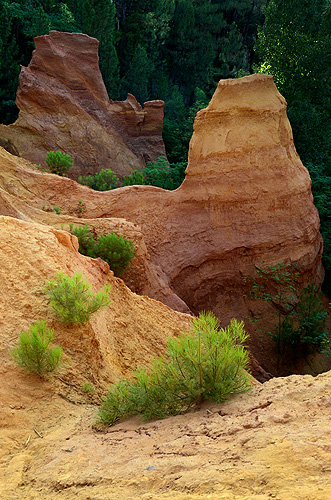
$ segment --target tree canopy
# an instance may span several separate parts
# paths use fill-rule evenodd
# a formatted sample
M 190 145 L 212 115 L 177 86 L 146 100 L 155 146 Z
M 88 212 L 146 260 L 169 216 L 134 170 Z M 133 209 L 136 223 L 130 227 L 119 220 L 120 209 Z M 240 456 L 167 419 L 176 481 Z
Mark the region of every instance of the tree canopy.
M 259 32 L 259 36 L 256 48 L 262 61 L 261 70 L 272 75 L 278 88 L 288 101 L 288 111 L 294 133 L 296 145 L 303 159 L 313 159 L 317 156 L 330 157 L 331 122 L 330 118 L 331 108 L 331 8 L 329 0 L 271 0 L 265 12 L 265 21 Z
M 259 70 L 273 75 L 276 85 L 288 102 L 288 114 L 292 126 L 295 144 L 298 152 L 310 172 L 315 203 L 319 211 L 321 222 L 321 232 L 324 239 L 324 256 L 323 260 L 326 271 L 325 290 L 331 294 L 331 235 L 330 212 L 331 161 L 331 4 L 329 0 L 271 0 L 265 10 L 265 23 L 259 28 L 258 40 L 255 47 L 262 62 Z
M 228 2 L 216 0 L 16 0 L 0 0 L 0 122 L 8 123 L 16 119 L 17 111 L 14 104 L 20 66 L 29 64 L 33 48 L 33 37 L 48 33 L 51 29 L 82 32 L 97 38 L 100 42 L 99 54 L 101 73 L 111 99 L 124 98 L 128 92 L 134 93 L 140 102 L 155 98 L 171 101 L 174 92 L 180 92 L 186 107 L 191 106 L 195 100 L 195 91 L 197 86 L 210 97 L 219 78 L 235 77 L 244 72 L 252 71 L 253 49 L 259 23 L 263 19 L 261 8 L 268 0 L 232 0 Z

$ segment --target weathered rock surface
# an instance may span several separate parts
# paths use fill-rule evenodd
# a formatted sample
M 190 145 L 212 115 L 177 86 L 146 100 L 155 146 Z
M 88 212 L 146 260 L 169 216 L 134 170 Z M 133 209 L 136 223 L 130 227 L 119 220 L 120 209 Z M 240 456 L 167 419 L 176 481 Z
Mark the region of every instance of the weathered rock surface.
M 192 313 L 184 301 L 180 299 L 170 287 L 168 278 L 160 268 L 152 262 L 140 227 L 122 218 L 109 218 L 105 217 L 95 218 L 89 218 L 90 205 L 86 197 L 81 195 L 85 193 L 98 194 L 83 187 L 72 180 L 53 175 L 38 172 L 32 164 L 22 158 L 15 158 L 0 148 L 0 214 L 30 221 L 34 221 L 68 231 L 70 224 L 79 225 L 89 225 L 97 238 L 101 233 L 107 234 L 113 231 L 133 241 L 135 248 L 135 256 L 128 269 L 122 277 L 132 291 L 161 301 L 176 310 L 187 313 Z M 60 206 L 62 213 L 61 217 L 54 212 L 52 206 Z M 66 205 L 62 204 L 65 197 Z M 97 198 L 91 205 L 98 202 Z M 47 191 L 51 185 L 51 192 Z
M 176 335 L 190 324 L 190 317 L 172 310 L 157 301 L 135 295 L 99 261 L 82 256 L 77 251 L 77 240 L 64 231 L 10 217 L 0 216 L 0 375 L 1 379 L 0 390 L 0 488 L 1 498 L 13 500 L 35 500 L 40 498 L 70 500 L 75 497 L 85 500 L 96 498 L 103 500 L 167 499 L 176 500 L 268 500 L 272 498 L 280 500 L 329 500 L 331 493 L 330 470 L 330 437 L 331 372 L 316 377 L 298 376 L 272 380 L 221 405 L 204 404 L 201 409 L 180 416 L 142 424 L 137 417 L 118 424 L 105 433 L 93 431 L 98 401 L 107 384 L 121 375 L 128 375 L 135 364 L 147 364 L 155 354 L 163 353 L 165 338 L 170 334 Z M 108 308 L 96 314 L 85 327 L 65 328 L 55 319 L 42 290 L 46 279 L 53 278 L 58 270 L 72 273 L 81 271 L 97 291 L 105 283 L 110 283 L 112 302 Z M 17 369 L 10 357 L 10 350 L 15 345 L 18 333 L 32 322 L 45 317 L 56 332 L 56 342 L 63 346 L 66 363 L 60 376 L 44 382 Z M 90 397 L 83 392 L 82 385 L 86 380 L 96 385 L 96 393 Z
M 92 428 L 98 403 L 106 385 L 121 376 L 129 374 L 135 365 L 147 365 L 153 356 L 164 351 L 166 337 L 178 334 L 190 325 L 190 316 L 174 311 L 157 301 L 134 294 L 109 269 L 103 261 L 82 256 L 77 251 L 77 239 L 64 230 L 69 223 L 89 223 L 98 234 L 113 229 L 133 239 L 137 245 L 136 272 L 129 268 L 126 279 L 141 293 L 148 287 L 150 293 L 176 308 L 213 309 L 225 324 L 231 316 L 242 317 L 253 307 L 243 296 L 242 274 L 250 275 L 256 262 L 274 262 L 285 258 L 298 268 L 302 285 L 313 280 L 321 282 L 321 240 L 318 230 L 318 216 L 312 202 L 309 176 L 296 154 L 283 100 L 276 90 L 270 77 L 257 75 L 239 80 L 221 82 L 208 108 L 197 114 L 186 179 L 178 191 L 170 192 L 147 186 L 128 187 L 111 192 L 97 193 L 68 179 L 40 172 L 25 159 L 14 157 L 0 147 L 0 413 L 0 497 L 9 500 L 69 500 L 73 498 L 107 500 L 206 500 L 329 500 L 331 495 L 330 464 L 331 454 L 330 439 L 331 371 L 315 378 L 307 375 L 272 380 L 221 405 L 205 405 L 199 410 L 165 420 L 142 424 L 137 418 L 115 425 L 108 433 L 96 433 Z M 43 289 L 46 280 L 54 277 L 59 270 L 71 274 L 79 270 L 98 291 L 104 283 L 110 283 L 112 302 L 108 308 L 99 312 L 82 328 L 63 328 L 50 311 Z M 10 351 L 16 342 L 18 333 L 37 320 L 46 318 L 56 332 L 56 342 L 63 346 L 67 363 L 59 377 L 45 382 L 20 371 L 11 360 Z M 265 339 L 251 337 L 251 349 L 269 370 L 273 369 L 273 354 Z M 81 387 L 86 380 L 96 386 L 95 396 L 85 395 Z M 48 211 L 55 205 L 62 207 L 62 216 Z
M 134 500 L 138 498 L 153 500 L 268 500 L 272 498 L 280 500 L 329 500 L 331 493 L 330 470 L 330 436 L 331 372 L 313 378 L 307 375 L 272 380 L 221 405 L 206 404 L 199 410 L 161 421 L 142 423 L 137 418 L 115 425 L 106 434 L 93 431 L 96 406 L 83 395 L 78 387 L 67 386 L 60 381 L 44 383 L 32 377 L 2 370 L 1 399 L 2 409 L 1 429 L 0 490 L 3 498 L 14 500 L 28 500 L 46 498 L 50 500 L 94 499 L 107 500 Z M 70 400 L 82 403 L 73 404 L 58 395 L 66 394 Z M 44 437 L 38 437 L 34 428 Z
M 289 122 L 286 115 L 286 103 L 275 87 L 271 76 L 253 75 L 242 79 L 221 81 L 208 107 L 198 113 L 190 146 L 189 161 L 185 179 L 181 187 L 171 193 L 151 186 L 134 186 L 103 193 L 95 192 L 68 179 L 35 172 L 25 168 L 22 160 L 11 158 L 3 184 L 3 214 L 23 213 L 32 220 L 45 221 L 46 215 L 40 209 L 43 204 L 60 205 L 63 214 L 70 215 L 77 214 L 78 201 L 83 199 L 85 219 L 123 218 L 139 226 L 151 261 L 168 287 L 195 313 L 203 309 L 213 310 L 225 325 L 232 316 L 242 319 L 253 311 L 262 316 L 266 313 L 265 305 L 252 303 L 243 297 L 246 290 L 241 277 L 252 275 L 256 263 L 272 263 L 282 260 L 290 261 L 300 274 L 301 285 L 305 286 L 312 281 L 320 285 L 323 277 L 323 270 L 321 265 L 322 241 L 319 231 L 319 217 L 312 198 L 309 175 L 296 152 Z M 271 338 L 253 334 L 249 345 L 253 354 L 267 371 L 275 371 L 275 355 Z M 151 292 L 151 286 L 148 293 L 174 307 L 173 296 Z M 58 222 L 63 222 L 62 216 L 54 216 Z M 19 200 L 25 200 L 25 206 L 21 208 Z M 179 309 L 184 311 L 182 301 Z
M 74 158 L 74 165 L 69 174 L 72 178 L 97 172 L 104 168 L 110 168 L 121 177 L 135 169 L 139 170 L 145 166 L 147 160 L 154 160 L 165 153 L 162 137 L 163 109 L 164 101 L 151 101 L 144 104 L 144 109 L 130 93 L 124 102 L 109 100 L 98 65 L 98 40 L 83 34 L 51 31 L 49 35 L 35 37 L 35 50 L 28 68 L 22 67 L 19 82 L 16 103 L 20 110 L 18 120 L 11 126 L 0 125 L 0 133 L 4 138 L 13 140 L 23 157 L 37 164 L 45 165 L 46 151 L 60 149 Z
M 79 351 L 70 363 L 69 371 L 79 363 L 82 378 L 92 371 L 96 379 L 109 381 L 123 374 L 131 372 L 133 366 L 144 362 L 164 347 L 166 338 L 170 335 L 178 333 L 190 324 L 190 316 L 174 311 L 161 303 L 146 297 L 139 296 L 129 290 L 121 279 L 114 277 L 107 264 L 100 259 L 94 259 L 81 255 L 78 251 L 77 238 L 65 231 L 41 224 L 33 223 L 6 216 L 0 216 L 0 257 L 1 295 L 0 302 L 1 332 L 0 352 L 3 356 L 8 350 L 8 340 L 15 341 L 20 331 L 39 319 L 45 319 L 55 328 L 59 338 L 68 349 L 76 347 Z M 58 270 L 71 275 L 79 271 L 92 284 L 94 290 L 99 290 L 104 284 L 111 283 L 111 305 L 106 309 L 92 316 L 91 323 L 82 333 L 82 326 L 65 329 L 56 319 L 49 307 L 47 298 L 43 292 L 46 281 L 55 277 Z M 83 370 L 84 358 L 86 367 L 90 365 L 90 369 Z M 143 319 L 144 314 L 148 319 L 149 327 Z M 4 366 L 12 366 L 8 359 Z M 147 346 L 139 348 L 141 342 Z M 91 348 L 94 358 L 90 359 Z M 93 365 L 93 359 L 97 362 L 96 366 Z M 83 346 L 86 339 L 87 345 Z

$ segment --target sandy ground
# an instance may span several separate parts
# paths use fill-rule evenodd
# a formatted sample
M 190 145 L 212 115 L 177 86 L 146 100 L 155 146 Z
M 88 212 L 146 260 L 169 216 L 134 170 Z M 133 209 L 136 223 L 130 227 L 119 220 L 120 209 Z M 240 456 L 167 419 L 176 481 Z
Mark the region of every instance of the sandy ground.
M 11 423 L 17 429 L 13 447 L 5 453 L 0 462 L 0 484 L 1 498 L 10 500 L 73 499 L 90 500 L 183 499 L 270 500 L 329 500 L 331 496 L 331 446 L 330 441 L 331 372 L 314 377 L 308 375 L 274 379 L 220 405 L 205 404 L 202 408 L 176 417 L 145 423 L 136 418 L 119 423 L 103 433 L 94 429 L 97 406 L 73 390 L 70 397 L 76 404 L 61 397 L 61 381 L 41 382 L 31 376 L 22 378 L 35 393 L 27 394 L 22 403 L 13 402 L 9 407 Z

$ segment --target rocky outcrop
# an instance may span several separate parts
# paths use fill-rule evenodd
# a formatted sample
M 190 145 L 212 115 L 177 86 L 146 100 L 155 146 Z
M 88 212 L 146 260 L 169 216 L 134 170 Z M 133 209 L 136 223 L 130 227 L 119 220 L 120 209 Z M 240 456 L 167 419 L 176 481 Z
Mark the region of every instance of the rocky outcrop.
M 144 237 L 139 226 L 122 218 L 108 217 L 91 218 L 89 215 L 94 202 L 90 203 L 82 193 L 97 194 L 69 179 L 39 172 L 31 163 L 21 158 L 15 158 L 0 148 L 0 215 L 6 215 L 20 219 L 37 222 L 60 229 L 69 230 L 70 224 L 79 225 L 89 224 L 96 238 L 102 233 L 107 234 L 113 231 L 117 234 L 129 239 L 135 244 L 135 256 L 128 269 L 122 277 L 132 291 L 161 301 L 176 310 L 192 314 L 186 303 L 178 297 L 170 287 L 168 278 L 158 265 L 153 263 L 145 243 Z M 60 206 L 61 216 L 57 215 L 53 210 L 53 206 Z M 63 204 L 65 198 L 70 205 Z M 51 186 L 51 191 L 47 190 Z
M 270 75 L 255 75 L 239 79 L 221 81 L 208 107 L 197 114 L 190 146 L 188 167 L 183 185 L 172 193 L 152 186 L 134 186 L 103 193 L 95 192 L 68 179 L 34 172 L 24 166 L 23 160 L 15 159 L 7 169 L 7 180 L 3 180 L 3 204 L 15 208 L 16 212 L 39 222 L 49 217 L 40 209 L 43 204 L 59 205 L 64 215 L 56 216 L 59 225 L 67 215 L 77 213 L 78 200 L 83 200 L 85 208 L 84 218 L 90 219 L 121 217 L 139 226 L 152 264 L 157 267 L 159 276 L 170 290 L 183 302 L 195 313 L 203 309 L 213 310 L 225 325 L 233 315 L 242 320 L 258 306 L 244 297 L 246 290 L 241 277 L 253 275 L 255 263 L 273 263 L 283 260 L 293 263 L 300 275 L 300 284 L 305 287 L 310 281 L 320 284 L 323 278 L 323 270 L 321 265 L 322 241 L 319 231 L 319 216 L 313 204 L 308 171 L 302 164 L 294 146 L 291 128 L 286 115 L 286 102 L 277 90 Z M 275 356 L 271 337 L 252 334 L 250 345 L 252 353 L 267 371 L 275 371 Z M 174 302 L 169 302 L 171 295 L 156 291 L 153 296 L 174 307 Z M 264 304 L 259 304 L 258 312 L 261 318 L 267 313 Z M 26 200 L 23 207 L 18 200 Z M 151 286 L 148 293 L 153 294 Z
M 165 153 L 162 137 L 163 109 L 164 105 L 163 101 L 151 101 L 144 104 L 144 109 L 131 94 L 124 102 L 110 101 L 98 66 L 98 40 L 79 33 L 63 33 L 51 31 L 49 35 L 35 37 L 35 49 L 29 66 L 21 68 L 16 103 L 20 110 L 18 119 L 12 126 L 0 126 L 0 134 L 5 138 L 13 141 L 23 156 L 37 164 L 45 165 L 46 152 L 50 150 L 60 150 L 72 156 L 75 164 L 68 175 L 77 180 L 78 175 L 91 174 L 104 168 L 110 168 L 121 177 L 135 169 L 139 170 L 146 165 L 146 161 L 155 159 Z
M 109 382 L 130 374 L 133 367 L 149 364 L 153 356 L 164 352 L 166 337 L 178 334 L 190 325 L 190 317 L 172 310 L 159 302 L 134 294 L 99 261 L 82 256 L 77 251 L 76 239 L 64 231 L 10 217 L 0 216 L 0 375 L 1 446 L 0 451 L 0 489 L 2 498 L 12 500 L 41 498 L 66 500 L 91 498 L 120 499 L 137 498 L 186 500 L 225 499 L 237 500 L 278 498 L 283 500 L 329 500 L 331 492 L 329 477 L 331 372 L 317 376 L 295 376 L 271 380 L 221 404 L 204 403 L 201 408 L 168 419 L 142 423 L 137 417 L 121 422 L 103 433 L 95 433 L 96 411 Z M 96 292 L 106 283 L 111 285 L 111 303 L 109 307 L 94 314 L 88 324 L 77 327 L 64 327 L 53 315 L 43 290 L 46 280 L 54 278 L 59 270 L 71 274 L 81 271 Z M 56 333 L 55 342 L 63 347 L 65 363 L 61 372 L 46 381 L 25 373 L 13 363 L 9 351 L 16 345 L 18 333 L 37 320 L 45 318 Z M 92 395 L 82 391 L 85 382 L 95 385 L 95 391 Z
M 19 153 L 16 147 L 9 138 L 9 140 L 4 139 L 0 137 L 0 147 L 4 148 L 7 151 L 11 154 L 17 156 L 19 156 Z
M 78 251 L 77 239 L 66 231 L 41 224 L 24 221 L 12 217 L 0 216 L 0 230 L 1 238 L 0 259 L 1 265 L 0 274 L 1 280 L 0 317 L 2 318 L 0 328 L 0 360 L 4 356 L 5 362 L 4 367 L 12 368 L 12 362 L 4 354 L 8 351 L 8 346 L 20 331 L 39 319 L 46 319 L 57 332 L 57 338 L 68 349 L 78 350 L 66 371 L 74 370 L 76 366 L 90 365 L 90 370 L 84 368 L 81 373 L 82 378 L 90 371 L 101 386 L 125 374 L 129 374 L 134 366 L 143 363 L 163 350 L 168 336 L 178 334 L 190 326 L 191 317 L 173 310 L 159 302 L 133 293 L 125 285 L 121 279 L 114 277 L 112 272 L 104 261 L 83 256 Z M 87 325 L 80 325 L 67 330 L 59 323 L 49 307 L 47 298 L 43 292 L 47 280 L 54 278 L 59 270 L 70 275 L 80 271 L 91 284 L 94 290 L 98 290 L 108 283 L 111 287 L 111 306 L 94 316 Z M 88 342 L 84 349 L 80 350 L 79 342 Z M 138 348 L 139 344 L 147 342 L 143 348 Z M 93 362 L 89 355 L 93 349 Z
M 178 335 L 190 325 L 191 318 L 149 298 L 133 294 L 120 279 L 115 278 L 104 261 L 82 256 L 77 251 L 77 239 L 64 230 L 69 222 L 90 223 L 97 234 L 111 228 L 130 236 L 138 246 L 136 266 L 140 271 L 127 274 L 131 285 L 142 293 L 143 282 L 155 271 L 160 280 L 149 290 L 166 302 L 179 300 L 171 307 L 182 307 L 185 300 L 193 310 L 213 309 L 224 324 L 230 316 L 243 317 L 252 306 L 243 296 L 242 274 L 250 275 L 255 262 L 274 262 L 285 258 L 297 267 L 302 284 L 321 281 L 321 240 L 318 230 L 318 216 L 312 201 L 309 176 L 296 153 L 283 99 L 278 93 L 270 77 L 257 75 L 221 82 L 208 108 L 198 114 L 190 149 L 189 164 L 185 181 L 176 192 L 168 192 L 148 186 L 133 186 L 106 193 L 97 193 L 68 179 L 40 172 L 29 162 L 0 149 L 0 405 L 1 417 L 0 490 L 4 499 L 40 498 L 70 500 L 74 498 L 132 498 L 189 500 L 234 500 L 279 498 L 283 500 L 329 500 L 331 372 L 316 376 L 276 378 L 220 405 L 205 403 L 193 412 L 163 420 L 141 424 L 137 418 L 121 422 L 105 433 L 94 432 L 96 405 L 109 382 L 128 375 L 136 365 L 148 365 L 154 355 L 163 353 L 168 335 Z M 96 292 L 106 283 L 111 285 L 111 305 L 94 315 L 89 323 L 81 327 L 64 328 L 51 312 L 43 290 L 46 280 L 54 278 L 58 270 L 71 274 L 81 272 Z M 37 320 L 45 318 L 56 333 L 56 343 L 62 344 L 65 361 L 64 373 L 43 381 L 18 369 L 9 355 L 19 332 Z M 271 369 L 273 356 L 264 338 L 251 337 L 251 349 Z M 95 385 L 95 395 L 85 394 L 82 386 L 87 381 Z M 54 204 L 62 208 L 62 216 L 49 211 Z

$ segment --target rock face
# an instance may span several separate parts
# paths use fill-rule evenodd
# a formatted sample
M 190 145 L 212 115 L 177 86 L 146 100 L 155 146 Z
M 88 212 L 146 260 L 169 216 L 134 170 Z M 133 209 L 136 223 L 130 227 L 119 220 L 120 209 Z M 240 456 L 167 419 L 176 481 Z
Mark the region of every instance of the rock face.
M 199 409 L 161 421 L 143 422 L 136 418 L 121 422 L 104 433 L 94 432 L 97 406 L 109 383 L 122 376 L 127 376 L 135 365 L 148 364 L 154 355 L 163 352 L 167 335 L 177 335 L 190 325 L 190 317 L 172 310 L 159 302 L 134 294 L 99 261 L 80 255 L 77 251 L 77 240 L 64 231 L 40 224 L 0 215 L 0 371 L 1 375 L 0 394 L 0 484 L 1 498 L 13 500 L 42 498 L 68 500 L 73 498 L 128 499 L 142 498 L 172 500 L 237 500 L 278 498 L 282 500 L 329 500 L 331 493 L 329 476 L 330 452 L 330 424 L 331 372 L 317 376 L 295 376 L 272 380 L 219 405 L 206 403 Z M 109 307 L 96 313 L 87 325 L 67 328 L 57 321 L 49 307 L 43 288 L 46 280 L 54 278 L 59 269 L 70 274 L 81 271 L 96 292 L 106 283 L 111 284 L 111 303 Z M 18 334 L 36 320 L 45 318 L 56 334 L 55 342 L 62 345 L 66 362 L 62 372 L 46 381 L 25 373 L 14 365 L 9 353 L 16 343 Z M 82 388 L 86 381 L 95 386 L 95 394 L 86 394 Z
M 3 498 L 14 500 L 40 498 L 70 500 L 74 498 L 126 499 L 133 498 L 187 500 L 267 500 L 273 497 L 282 500 L 330 500 L 330 424 L 331 372 L 316 376 L 276 378 L 220 405 L 204 404 L 200 409 L 169 419 L 141 424 L 137 418 L 121 422 L 102 435 L 93 430 L 96 407 L 108 383 L 129 374 L 134 366 L 149 363 L 154 355 L 164 352 L 166 337 L 179 334 L 190 326 L 191 318 L 147 297 L 137 295 L 128 289 L 121 279 L 115 278 L 105 262 L 80 255 L 77 251 L 77 239 L 64 230 L 70 222 L 90 224 L 97 234 L 113 229 L 131 237 L 137 245 L 136 272 L 128 271 L 127 279 L 138 292 L 148 293 L 177 308 L 213 309 L 225 324 L 231 316 L 242 317 L 253 307 L 243 296 L 242 274 L 250 275 L 256 262 L 290 261 L 300 273 L 301 284 L 321 281 L 321 238 L 318 231 L 318 216 L 312 202 L 309 176 L 295 151 L 283 100 L 269 76 L 255 76 L 221 82 L 208 108 L 197 114 L 186 179 L 178 190 L 170 192 L 148 186 L 132 186 L 109 192 L 97 193 L 68 179 L 40 172 L 29 162 L 0 149 L 0 420 L 1 436 L 0 459 L 0 490 Z M 54 278 L 59 270 L 69 274 L 81 272 L 97 292 L 104 284 L 111 284 L 111 305 L 97 313 L 84 326 L 65 328 L 54 316 L 43 291 L 46 280 Z M 66 362 L 63 373 L 47 381 L 25 373 L 15 366 L 10 354 L 20 332 L 38 319 L 45 319 L 56 332 L 56 343 L 62 345 Z M 252 337 L 250 348 L 268 368 L 272 367 L 272 353 L 264 339 Z M 82 386 L 87 381 L 95 385 L 95 394 L 85 394 Z M 62 208 L 62 216 L 49 211 L 54 204 Z
M 38 172 L 32 164 L 22 158 L 17 158 L 7 153 L 4 149 L 0 148 L 0 215 L 5 215 L 25 220 L 37 222 L 60 229 L 69 230 L 69 225 L 89 225 L 97 238 L 101 233 L 107 234 L 113 231 L 117 234 L 129 239 L 135 244 L 135 256 L 128 269 L 122 277 L 132 291 L 161 301 L 176 310 L 187 313 L 192 313 L 186 303 L 178 297 L 170 287 L 167 277 L 160 267 L 152 262 L 140 227 L 122 218 L 114 218 L 102 217 L 96 218 L 90 217 L 91 208 L 95 203 L 99 203 L 98 197 L 93 201 L 87 199 L 89 194 L 93 195 L 97 193 L 78 184 L 72 180 L 49 174 Z M 61 216 L 56 215 L 52 207 L 56 205 L 61 207 Z M 66 198 L 68 205 L 64 206 L 64 198 Z
M 4 138 L 12 140 L 18 148 L 22 156 L 36 163 L 44 165 L 47 151 L 60 149 L 74 158 L 74 165 L 69 174 L 72 178 L 94 173 L 102 168 L 110 168 L 121 177 L 135 169 L 139 170 L 145 166 L 147 160 L 153 160 L 165 153 L 162 137 L 163 109 L 164 105 L 163 101 L 152 101 L 145 103 L 144 109 L 130 93 L 124 102 L 110 101 L 98 65 L 98 40 L 83 34 L 51 31 L 49 35 L 35 37 L 35 50 L 28 68 L 22 67 L 16 101 L 20 111 L 18 119 L 15 124 L 8 126 L 0 126 L 0 133 Z
M 78 251 L 77 238 L 65 231 L 41 224 L 24 221 L 12 217 L 0 216 L 0 226 L 1 242 L 0 256 L 1 268 L 0 272 L 1 282 L 0 314 L 1 318 L 0 333 L 0 359 L 5 361 L 2 367 L 12 369 L 12 361 L 6 355 L 11 339 L 17 338 L 18 333 L 37 320 L 44 319 L 55 329 L 57 337 L 66 348 L 77 350 L 66 371 L 70 373 L 78 365 L 82 371 L 80 376 L 84 377 L 90 371 L 87 367 L 91 361 L 90 370 L 101 385 L 114 380 L 120 376 L 129 374 L 133 367 L 148 360 L 164 349 L 166 338 L 172 334 L 176 335 L 189 327 L 191 319 L 188 315 L 177 312 L 157 301 L 137 295 L 129 290 L 121 279 L 114 277 L 107 264 L 100 259 L 94 259 L 81 255 Z M 43 292 L 47 280 L 55 278 L 58 270 L 70 275 L 80 271 L 86 280 L 92 284 L 93 290 L 97 291 L 105 284 L 111 284 L 111 305 L 97 314 L 93 315 L 89 323 L 67 329 L 57 320 L 49 306 L 47 298 Z M 141 349 L 137 348 L 141 343 L 146 345 Z M 89 358 L 92 351 L 94 362 Z M 79 350 L 80 341 L 83 349 Z
M 169 192 L 150 186 L 133 186 L 102 193 L 95 192 L 68 179 L 34 172 L 26 168 L 23 161 L 16 159 L 2 184 L 3 211 L 7 214 L 20 213 L 32 220 L 45 221 L 49 215 L 40 210 L 42 204 L 59 205 L 64 215 L 54 216 L 59 224 L 69 215 L 76 214 L 79 199 L 84 201 L 84 219 L 123 218 L 139 226 L 151 263 L 168 291 L 164 295 L 157 286 L 143 289 L 137 282 L 137 291 L 148 293 L 174 308 L 174 300 L 182 312 L 184 302 L 194 314 L 201 310 L 212 310 L 225 325 L 233 316 L 243 319 L 258 306 L 244 297 L 246 289 L 241 277 L 253 275 L 255 264 L 277 262 L 283 260 L 292 263 L 300 274 L 300 284 L 305 287 L 310 281 L 320 284 L 323 278 L 323 270 L 321 265 L 322 241 L 319 231 L 319 216 L 313 204 L 309 175 L 296 152 L 289 122 L 286 115 L 286 103 L 275 87 L 271 76 L 254 75 L 240 79 L 221 81 L 208 107 L 197 114 L 190 146 L 188 167 L 183 185 L 175 191 Z M 275 368 L 275 356 L 271 339 L 252 334 L 250 346 L 252 352 L 265 369 L 272 372 Z M 266 314 L 265 305 L 258 304 L 260 317 Z M 23 207 L 17 199 L 26 200 Z

